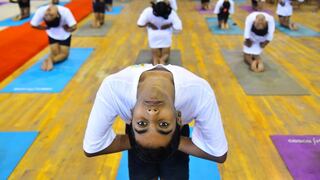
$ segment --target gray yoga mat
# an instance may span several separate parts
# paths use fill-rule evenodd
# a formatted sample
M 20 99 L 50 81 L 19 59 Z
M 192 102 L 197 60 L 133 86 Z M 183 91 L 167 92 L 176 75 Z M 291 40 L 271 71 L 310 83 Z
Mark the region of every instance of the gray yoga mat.
M 152 57 L 151 50 L 141 50 L 136 60 L 135 64 L 148 64 L 152 63 Z M 168 64 L 177 65 L 182 67 L 181 56 L 180 50 L 171 50 L 169 59 L 167 63 Z
M 306 89 L 302 87 L 294 80 L 288 76 L 288 75 L 280 66 L 273 63 L 267 55 L 262 55 L 261 57 L 264 63 L 265 71 L 260 73 L 257 73 L 250 71 L 249 66 L 244 62 L 243 55 L 242 51 L 228 50 L 224 50 L 223 48 L 222 53 L 229 66 L 244 90 L 248 95 L 309 95 L 309 93 Z
M 92 29 L 91 24 L 93 22 L 89 21 L 81 27 L 75 32 L 75 36 L 91 37 L 94 36 L 105 36 L 107 32 L 110 28 L 111 26 L 111 22 L 105 22 L 105 24 L 100 28 L 93 28 Z

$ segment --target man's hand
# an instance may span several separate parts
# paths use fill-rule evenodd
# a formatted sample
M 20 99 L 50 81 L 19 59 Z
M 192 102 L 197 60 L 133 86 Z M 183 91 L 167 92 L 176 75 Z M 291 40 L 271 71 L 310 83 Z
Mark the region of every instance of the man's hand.
M 66 24 L 64 25 L 63 26 L 64 30 L 67 32 L 72 32 L 76 30 L 76 25 L 75 25 L 71 27 L 70 27 Z
M 263 42 L 260 42 L 260 46 L 261 48 L 265 48 L 265 46 L 270 42 L 267 40 Z
M 168 29 L 172 27 L 172 23 L 168 23 L 170 24 L 165 24 L 161 26 L 161 30 L 163 30 Z
M 154 30 L 158 30 L 158 27 L 152 23 L 150 21 L 149 23 L 148 21 L 147 26 Z
M 249 39 L 245 39 L 244 44 L 245 46 L 250 47 L 252 46 L 252 41 Z

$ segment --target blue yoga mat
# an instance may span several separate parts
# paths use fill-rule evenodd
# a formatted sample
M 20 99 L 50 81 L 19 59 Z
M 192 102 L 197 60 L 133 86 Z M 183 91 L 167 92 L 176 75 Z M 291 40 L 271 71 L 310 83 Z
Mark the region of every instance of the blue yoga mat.
M 65 61 L 54 65 L 54 70 L 47 72 L 41 70 L 41 66 L 42 62 L 47 58 L 45 57 L 43 58 L 23 73 L 4 88 L 0 92 L 1 93 L 56 93 L 61 92 L 68 83 L 76 73 L 82 65 L 90 56 L 94 49 L 92 48 L 71 48 L 69 58 Z
M 287 28 L 280 26 L 280 25 L 277 21 L 276 23 L 276 28 L 282 32 L 290 36 L 295 37 L 301 37 L 316 36 L 320 36 L 320 32 L 317 32 L 300 24 L 297 24 L 299 28 L 297 31 L 294 31 L 290 30 Z
M 209 28 L 213 34 L 222 35 L 243 35 L 243 31 L 236 25 L 235 25 L 233 20 L 230 18 L 228 19 L 229 29 L 225 30 L 221 30 L 218 26 L 218 21 L 216 17 L 207 17 L 206 20 L 208 24 Z
M 217 180 L 221 179 L 220 176 L 217 165 L 215 162 L 210 161 L 198 158 L 193 156 L 188 156 L 190 157 L 189 168 L 189 180 Z M 128 180 L 129 178 L 128 165 L 128 153 L 129 152 L 126 151 L 122 152 L 122 157 L 120 163 L 119 170 L 118 168 L 117 180 Z M 192 133 L 192 128 L 190 128 L 190 133 Z
M 0 179 L 7 179 L 13 171 L 17 165 L 34 141 L 38 134 L 38 132 L 0 132 Z
M 122 6 L 113 6 L 112 9 L 112 11 L 108 12 L 110 11 L 105 11 L 105 14 L 108 15 L 116 15 L 120 14 L 122 10 L 124 7 Z
M 8 18 L 0 21 L 0 26 L 19 26 L 25 23 L 30 21 L 32 18 L 33 14 L 30 14 L 32 15 L 28 18 L 18 21 L 13 21 L 12 19 L 13 17 Z

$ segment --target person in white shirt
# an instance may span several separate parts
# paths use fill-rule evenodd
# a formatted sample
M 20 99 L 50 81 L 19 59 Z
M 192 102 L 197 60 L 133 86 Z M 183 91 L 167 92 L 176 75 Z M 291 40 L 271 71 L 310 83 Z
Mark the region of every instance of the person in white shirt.
M 275 30 L 275 27 L 274 18 L 268 14 L 263 12 L 253 12 L 247 16 L 245 23 L 244 40 L 245 38 L 243 49 L 244 55 L 244 59 L 249 65 L 251 70 L 255 72 L 260 72 L 264 71 L 264 66 L 262 61 L 260 57 L 260 55 L 269 42 L 273 39 L 273 35 Z
M 147 28 L 149 45 L 152 50 L 152 58 L 153 64 L 165 64 L 169 57 L 170 53 L 170 49 L 172 42 L 172 36 L 173 30 L 177 32 L 182 30 L 182 24 L 180 19 L 175 11 L 173 11 L 168 2 L 163 0 L 157 0 L 156 3 L 151 2 L 152 6 L 145 9 L 140 16 L 137 22 L 138 26 L 143 28 L 145 27 Z
M 55 63 L 61 62 L 67 59 L 69 55 L 69 50 L 71 42 L 71 32 L 76 31 L 76 21 L 74 17 L 69 9 L 63 6 L 50 4 L 46 6 L 40 7 L 36 12 L 30 23 L 32 27 L 41 30 L 46 30 L 48 35 L 51 53 L 48 57 L 43 63 L 41 67 L 43 71 L 48 71 L 52 70 Z M 41 25 L 42 21 L 44 21 L 46 25 Z
M 189 172 L 189 155 L 195 156 L 221 163 L 223 163 L 226 159 L 228 147 L 218 106 L 214 93 L 208 82 L 185 69 L 181 67 L 173 65 L 160 65 L 143 64 L 141 65 L 132 65 L 117 73 L 108 76 L 102 83 L 97 93 L 96 97 L 88 122 L 83 142 L 83 148 L 86 156 L 90 157 L 122 151 L 129 150 L 129 171 L 130 179 L 153 179 L 159 177 L 162 179 L 172 179 L 187 180 Z M 114 121 L 118 115 L 126 124 L 126 134 L 115 134 L 112 128 Z M 189 138 L 189 128 L 188 124 L 193 120 L 195 121 L 191 138 Z
M 229 16 L 229 15 L 234 13 L 234 4 L 233 0 L 220 0 L 216 3 L 215 7 L 214 12 L 216 15 L 217 13 L 218 21 L 219 28 L 224 29 L 229 29 L 228 23 L 227 23 Z
M 178 10 L 178 8 L 176 0 L 168 0 L 168 2 L 169 2 L 172 9 L 176 11 Z
M 276 13 L 278 14 L 279 20 L 280 25 L 291 30 L 298 30 L 298 28 L 296 24 L 292 22 L 290 22 L 290 17 L 292 16 L 293 12 L 293 8 L 291 4 L 291 0 L 279 0 L 277 7 L 277 9 Z

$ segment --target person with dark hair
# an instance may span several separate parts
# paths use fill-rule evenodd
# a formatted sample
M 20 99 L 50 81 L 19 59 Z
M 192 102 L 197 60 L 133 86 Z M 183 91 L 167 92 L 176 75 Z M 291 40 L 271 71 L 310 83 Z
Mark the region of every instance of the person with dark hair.
M 60 1 L 58 0 L 52 0 L 52 4 L 59 5 Z
M 290 17 L 292 16 L 293 12 L 293 8 L 291 4 L 291 0 L 279 0 L 277 7 L 277 9 L 276 13 L 277 13 L 279 18 L 279 22 L 281 26 L 287 28 L 291 30 L 298 30 L 298 28 L 296 24 L 290 21 Z
M 244 40 L 245 38 L 243 49 L 245 62 L 250 66 L 250 70 L 254 71 L 255 72 L 260 72 L 264 71 L 264 66 L 262 61 L 260 57 L 261 52 L 273 38 L 274 30 L 275 32 L 275 27 L 274 18 L 270 15 L 266 13 L 262 12 L 253 12 L 247 16 L 245 23 Z
M 152 6 L 145 9 L 140 16 L 138 20 L 137 25 L 142 28 L 146 27 L 148 32 L 148 39 L 149 45 L 152 50 L 152 58 L 153 64 L 165 64 L 169 57 L 170 53 L 170 49 L 172 41 L 172 36 L 173 30 L 178 31 L 182 31 L 182 24 L 180 19 L 175 11 L 173 11 L 168 2 L 163 0 L 157 0 L 156 3 L 152 2 Z
M 74 17 L 69 9 L 63 6 L 50 4 L 46 6 L 41 7 L 37 10 L 30 23 L 32 27 L 41 30 L 46 30 L 49 39 L 50 49 L 51 51 L 47 59 L 42 63 L 41 69 L 45 71 L 49 71 L 53 69 L 53 64 L 61 62 L 67 59 L 69 55 L 69 50 L 71 43 L 71 32 L 76 31 L 76 21 Z M 42 24 L 43 20 L 45 22 L 43 26 Z
M 210 0 L 201 0 L 201 9 L 204 10 L 209 10 L 210 8 Z
M 99 28 L 104 25 L 105 17 L 105 11 L 106 7 L 105 0 L 93 0 L 93 10 L 94 18 L 93 22 L 91 26 L 94 28 Z
M 30 0 L 16 0 L 18 1 L 12 0 L 8 0 L 12 3 L 18 3 L 20 11 L 20 14 L 13 18 L 14 21 L 17 21 L 25 19 L 30 17 Z
M 217 13 L 218 21 L 219 28 L 224 29 L 229 29 L 228 23 L 227 23 L 229 16 L 229 15 L 234 13 L 234 4 L 233 0 L 220 0 L 216 3 L 215 7 L 214 12 L 216 15 Z
M 118 72 L 107 77 L 102 83 L 97 93 L 96 97 L 88 122 L 83 142 L 83 148 L 86 156 L 91 157 L 128 150 L 128 161 L 129 175 L 131 180 L 148 180 L 152 179 L 181 180 L 189 180 L 189 155 L 191 155 L 220 163 L 222 163 L 226 160 L 228 147 L 218 106 L 214 93 L 208 82 L 182 67 L 171 65 L 165 65 L 159 64 L 155 66 L 148 64 L 130 66 Z M 112 128 L 114 121 L 118 115 L 126 124 L 126 134 L 115 134 Z M 188 122 L 195 121 L 191 138 L 189 136 L 189 129 Z
M 252 8 L 253 10 L 257 11 L 261 11 L 263 9 L 263 5 L 265 2 L 265 0 L 251 0 Z
M 105 6 L 107 11 L 110 12 L 112 11 L 113 4 L 113 0 L 105 0 Z

